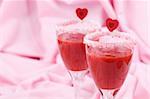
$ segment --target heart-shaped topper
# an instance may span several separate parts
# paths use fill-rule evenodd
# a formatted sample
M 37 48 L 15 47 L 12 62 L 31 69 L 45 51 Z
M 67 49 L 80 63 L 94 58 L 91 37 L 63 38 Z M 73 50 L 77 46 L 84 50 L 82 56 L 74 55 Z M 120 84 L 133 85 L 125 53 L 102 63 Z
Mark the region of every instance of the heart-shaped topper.
M 109 31 L 111 32 L 117 28 L 119 24 L 119 21 L 118 20 L 114 20 L 110 18 L 109 17 L 106 21 L 106 25 Z
M 77 8 L 76 11 L 77 16 L 82 20 L 86 17 L 88 13 L 88 9 L 84 8 L 83 9 L 81 8 Z

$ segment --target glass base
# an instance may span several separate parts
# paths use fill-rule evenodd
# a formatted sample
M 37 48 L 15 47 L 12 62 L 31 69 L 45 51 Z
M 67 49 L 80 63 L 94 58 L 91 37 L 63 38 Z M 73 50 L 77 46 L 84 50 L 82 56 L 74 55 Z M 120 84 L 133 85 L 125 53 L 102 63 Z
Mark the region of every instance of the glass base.
M 84 81 L 84 76 L 85 78 L 86 74 L 88 74 L 89 71 L 88 70 L 84 70 L 82 71 L 69 71 L 70 77 L 71 75 L 72 84 L 74 88 L 75 92 L 74 90 L 75 94 L 75 95 L 74 99 L 81 99 L 80 91 L 82 82 Z
M 103 99 L 115 99 L 115 97 L 117 93 L 119 90 L 120 89 L 113 89 L 111 90 L 103 89 L 98 90 L 100 91 L 102 98 Z

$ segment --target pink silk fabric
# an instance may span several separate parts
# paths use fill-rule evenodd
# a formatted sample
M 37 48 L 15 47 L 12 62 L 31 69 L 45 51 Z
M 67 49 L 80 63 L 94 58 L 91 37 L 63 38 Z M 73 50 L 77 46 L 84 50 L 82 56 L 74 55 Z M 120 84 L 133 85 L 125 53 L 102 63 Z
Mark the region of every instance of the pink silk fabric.
M 89 13 L 86 19 L 89 20 L 93 20 L 97 21 L 101 25 L 103 25 L 104 21 L 107 17 L 116 18 L 120 21 L 120 26 L 122 30 L 129 33 L 135 37 L 137 42 L 136 48 L 134 54 L 133 61 L 129 73 L 125 82 L 118 94 L 117 93 L 116 99 L 150 99 L 150 33 L 150 19 L 149 21 L 150 13 L 150 2 L 145 0 L 79 0 L 0 0 L 0 69 L 0 99 L 74 99 L 74 89 L 71 84 L 70 78 L 58 51 L 58 47 L 56 37 L 55 27 L 57 23 L 61 22 L 67 19 L 72 19 L 76 18 L 75 9 L 78 7 L 85 7 L 89 9 Z M 87 99 L 102 99 L 99 92 L 90 76 L 86 76 L 84 81 L 80 92 L 81 96 L 80 98 Z

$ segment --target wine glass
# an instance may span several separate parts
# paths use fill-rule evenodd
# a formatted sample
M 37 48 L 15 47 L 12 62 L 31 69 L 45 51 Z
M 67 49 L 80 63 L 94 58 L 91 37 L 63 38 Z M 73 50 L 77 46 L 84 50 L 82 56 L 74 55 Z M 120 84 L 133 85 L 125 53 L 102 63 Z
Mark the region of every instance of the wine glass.
M 99 32 L 91 34 L 87 34 L 84 39 L 84 43 L 86 44 L 86 50 L 87 62 L 89 66 L 90 70 L 91 73 L 95 83 L 99 90 L 101 94 L 103 99 L 114 99 L 115 97 L 115 96 L 123 84 L 125 80 L 128 73 L 134 48 L 135 43 L 135 39 L 127 33 L 123 32 L 116 31 L 112 32 L 105 31 L 99 31 Z
M 99 27 L 97 26 L 100 26 L 96 23 L 92 21 L 84 21 L 74 20 L 70 20 L 57 25 L 56 31 L 57 35 L 57 39 L 61 56 L 66 67 L 72 79 L 72 83 L 75 89 L 75 99 L 79 98 L 79 92 L 80 84 L 83 80 L 84 76 L 88 73 L 88 67 L 86 59 L 85 48 L 85 44 L 83 43 L 83 39 L 86 34 L 92 33 L 96 31 Z

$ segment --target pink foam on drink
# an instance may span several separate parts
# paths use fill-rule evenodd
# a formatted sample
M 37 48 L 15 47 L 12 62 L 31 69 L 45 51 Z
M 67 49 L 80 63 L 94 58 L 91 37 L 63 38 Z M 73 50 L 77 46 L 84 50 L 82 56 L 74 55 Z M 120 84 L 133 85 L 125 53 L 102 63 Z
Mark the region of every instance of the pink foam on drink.
M 92 51 L 98 54 L 104 55 L 108 55 L 112 54 L 110 55 L 115 56 L 118 55 L 116 56 L 122 55 L 130 52 L 127 51 L 132 51 L 133 48 L 135 44 L 135 39 L 134 39 L 127 33 L 116 31 L 112 33 L 113 32 L 103 32 L 101 31 L 96 33 L 90 34 L 85 36 L 84 41 L 85 44 L 89 46 L 91 46 L 91 48 L 89 48 L 89 51 Z M 94 49 L 94 50 L 92 49 L 93 47 Z M 119 53 L 124 53 L 122 54 Z
M 59 32 L 63 32 L 63 33 L 65 32 L 70 33 L 68 32 L 73 33 L 79 33 L 86 34 L 94 32 L 99 29 L 100 24 L 99 26 L 96 22 L 90 21 L 84 21 L 73 20 L 65 22 L 63 24 L 59 24 L 57 30 Z
M 107 36 L 103 36 L 99 38 L 99 43 L 103 44 L 101 45 L 106 47 L 103 47 L 105 50 L 112 50 L 121 49 L 123 52 L 124 48 L 126 51 L 126 47 L 130 46 L 129 45 L 129 43 L 128 39 L 122 37 L 117 35 L 105 35 Z

